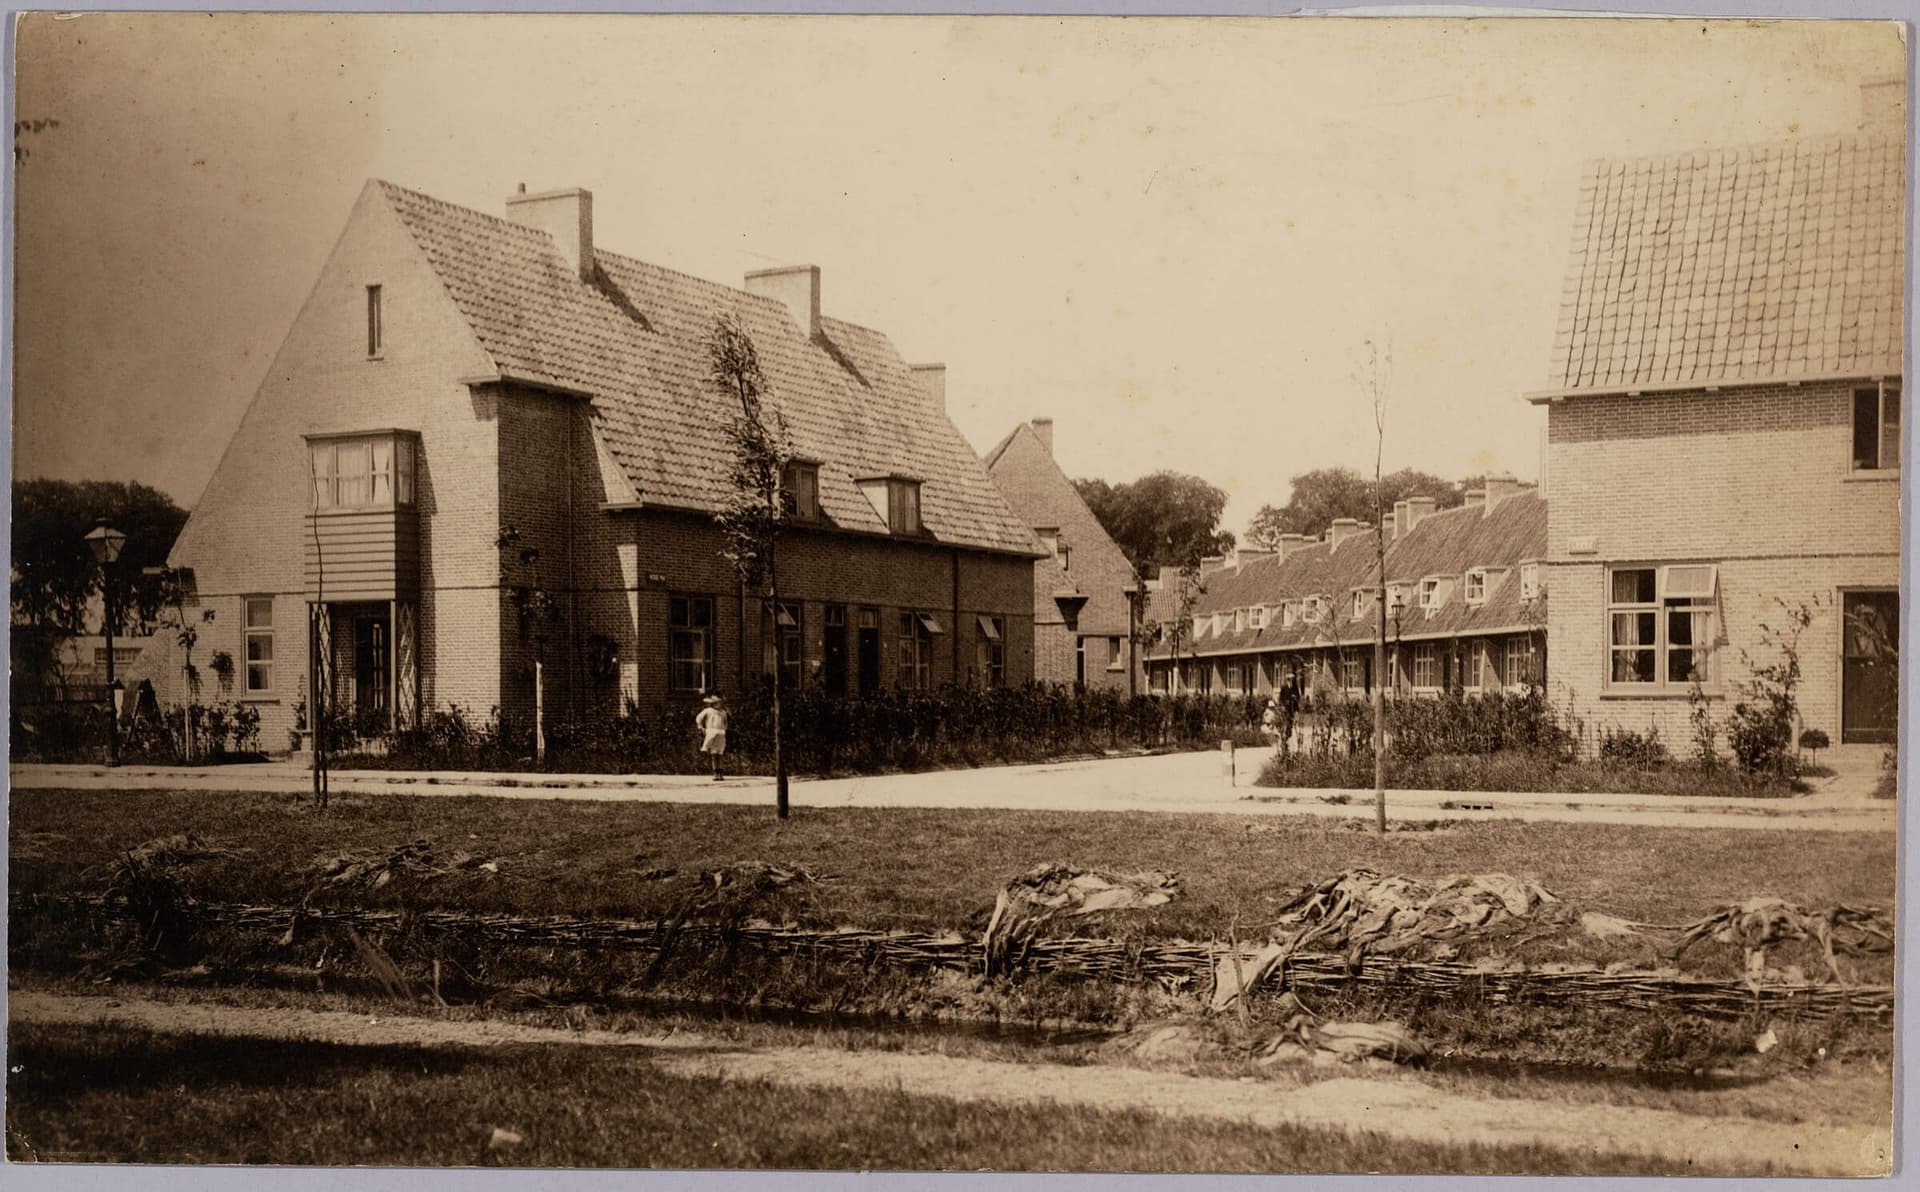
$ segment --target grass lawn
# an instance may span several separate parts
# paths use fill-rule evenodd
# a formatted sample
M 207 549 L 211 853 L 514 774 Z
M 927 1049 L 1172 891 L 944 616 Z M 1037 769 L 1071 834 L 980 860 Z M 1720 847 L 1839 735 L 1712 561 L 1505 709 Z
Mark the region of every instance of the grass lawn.
M 1388 755 L 1387 782 L 1391 789 L 1687 796 L 1786 798 L 1809 789 L 1804 782 L 1746 775 L 1730 763 L 1707 771 L 1681 760 L 1655 766 L 1612 764 L 1596 761 L 1565 761 L 1515 750 L 1486 754 L 1459 755 L 1439 754 L 1413 759 Z M 1269 761 L 1256 782 L 1263 787 L 1371 790 L 1374 784 L 1371 755 L 1325 756 L 1297 754 Z
M 460 1049 L 165 1035 L 122 1027 L 20 1025 L 10 1031 L 6 1156 L 15 1161 L 296 1164 L 454 1165 L 497 1162 L 516 1166 L 1290 1172 L 1401 1171 L 1607 1175 L 1661 1174 L 1674 1171 L 1673 1162 L 1537 1147 L 1436 1146 L 1323 1130 L 1164 1119 L 1148 1113 L 1008 1106 L 884 1092 L 828 1092 L 667 1074 L 623 1049 L 543 1045 Z M 511 1130 L 524 1141 L 495 1153 L 485 1148 L 495 1128 Z
M 925 930 L 960 928 L 982 921 L 1002 883 L 1041 861 L 1122 870 L 1165 867 L 1183 875 L 1185 895 L 1156 910 L 1123 916 L 1127 934 L 1219 939 L 1236 919 L 1244 936 L 1258 929 L 1284 894 L 1353 865 L 1426 877 L 1458 872 L 1504 871 L 1530 877 L 1581 907 L 1652 922 L 1689 921 L 1720 905 L 1765 892 L 1812 904 L 1893 901 L 1895 840 L 1891 833 L 1743 831 L 1546 822 L 1470 821 L 1379 837 L 1342 821 L 1312 817 L 923 809 L 801 809 L 783 826 L 766 809 L 734 806 L 384 795 L 339 797 L 323 812 L 294 796 L 203 792 L 38 790 L 10 794 L 13 893 L 96 892 L 120 851 L 159 836 L 189 831 L 243 853 L 195 863 L 190 886 L 201 897 L 232 902 L 297 904 L 314 889 L 313 862 L 348 850 L 426 840 L 438 854 L 462 850 L 499 861 L 499 872 L 373 889 L 325 887 L 313 896 L 322 903 L 650 919 L 672 909 L 685 887 L 657 878 L 660 869 L 687 873 L 749 859 L 803 865 L 833 880 L 805 888 L 777 909 L 801 922 Z

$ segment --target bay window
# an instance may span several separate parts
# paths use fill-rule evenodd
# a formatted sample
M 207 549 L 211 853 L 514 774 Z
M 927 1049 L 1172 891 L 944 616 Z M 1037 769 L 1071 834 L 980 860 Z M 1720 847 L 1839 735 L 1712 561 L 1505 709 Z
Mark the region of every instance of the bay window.
M 380 509 L 414 505 L 414 440 L 410 434 L 387 433 L 312 439 L 309 445 L 314 508 L 318 510 L 349 509 Z

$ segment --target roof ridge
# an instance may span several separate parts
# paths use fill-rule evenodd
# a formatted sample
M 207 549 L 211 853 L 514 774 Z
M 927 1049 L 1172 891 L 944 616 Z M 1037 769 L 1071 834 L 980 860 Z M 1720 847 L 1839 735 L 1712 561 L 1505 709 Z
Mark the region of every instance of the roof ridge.
M 505 229 L 529 235 L 551 237 L 549 233 L 495 214 L 440 198 L 381 178 L 374 178 L 374 182 L 390 194 L 397 194 L 441 208 L 476 217 Z

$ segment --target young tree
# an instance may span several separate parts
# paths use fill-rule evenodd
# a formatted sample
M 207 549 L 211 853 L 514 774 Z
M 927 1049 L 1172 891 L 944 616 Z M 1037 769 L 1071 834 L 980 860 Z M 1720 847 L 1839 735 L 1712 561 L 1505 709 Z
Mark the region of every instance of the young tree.
M 1385 493 L 1382 472 L 1392 365 L 1391 341 L 1381 346 L 1370 339 L 1363 343 L 1354 366 L 1354 379 L 1363 396 L 1369 401 L 1376 432 L 1373 522 L 1376 528 L 1376 613 L 1375 677 L 1372 701 L 1376 831 L 1386 833 L 1385 771 L 1386 759 L 1384 685 L 1380 680 L 1385 673 L 1387 647 L 1385 556 L 1387 540 L 1383 528 L 1387 505 L 1381 504 Z
M 725 534 L 724 556 L 732 563 L 743 584 L 758 591 L 765 607 L 777 613 L 779 602 L 777 551 L 783 523 L 790 514 L 783 476 L 793 454 L 789 431 L 762 369 L 752 337 L 732 316 L 720 314 L 708 336 L 709 382 L 714 391 L 739 407 L 727 416 L 722 427 L 731 452 L 728 470 L 729 497 L 715 518 Z M 777 815 L 782 821 L 789 817 L 789 781 L 784 746 L 780 671 L 776 666 L 771 707 Z

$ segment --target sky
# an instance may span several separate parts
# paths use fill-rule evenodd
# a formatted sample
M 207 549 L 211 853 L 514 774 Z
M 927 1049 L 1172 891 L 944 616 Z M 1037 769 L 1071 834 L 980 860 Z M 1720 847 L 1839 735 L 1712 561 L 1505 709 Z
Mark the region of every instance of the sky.
M 1890 22 L 1590 20 L 271 15 L 100 14 L 29 17 L 17 30 L 16 117 L 60 122 L 30 138 L 16 180 L 15 475 L 143 480 L 190 507 L 199 496 L 368 177 L 496 213 L 517 186 L 592 190 L 598 246 L 723 282 L 771 265 L 818 264 L 827 313 L 885 331 L 908 360 L 947 363 L 950 416 L 982 453 L 1023 419 L 1053 417 L 1057 458 L 1070 476 L 1124 481 L 1164 467 L 1203 476 L 1230 494 L 1223 526 L 1238 532 L 1261 504 L 1286 502 L 1289 478 L 1313 467 L 1373 468 L 1374 417 L 1353 370 L 1365 343 L 1391 345 L 1384 464 L 1456 477 L 1493 470 L 1539 475 L 1543 418 L 1522 396 L 1545 386 L 1580 172 L 1585 161 L 1853 131 L 1861 82 L 1904 76 L 1904 47 Z

